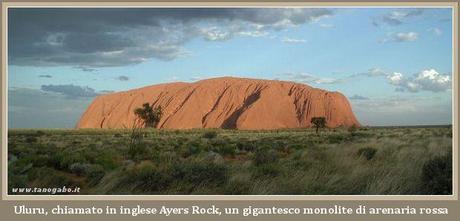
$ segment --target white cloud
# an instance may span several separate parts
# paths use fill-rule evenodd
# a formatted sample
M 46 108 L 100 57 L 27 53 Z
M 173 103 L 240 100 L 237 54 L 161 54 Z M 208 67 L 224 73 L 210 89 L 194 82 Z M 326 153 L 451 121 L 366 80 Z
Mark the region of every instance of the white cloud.
M 243 31 L 236 33 L 241 36 L 256 37 L 262 37 L 268 35 L 268 32 L 256 30 L 254 31 Z
M 295 74 L 291 73 L 287 73 L 283 75 L 286 76 L 288 76 L 291 80 L 300 82 L 305 83 L 325 84 L 332 84 L 339 83 L 343 82 L 343 79 L 333 78 L 323 77 L 319 77 L 312 74 L 306 73 L 301 73 Z
M 371 69 L 370 69 L 368 73 L 365 73 L 366 75 L 371 76 L 379 76 L 386 75 L 386 72 L 383 70 L 379 68 L 373 68 Z
M 205 28 L 201 29 L 201 32 L 205 40 L 212 41 L 221 41 L 230 39 L 232 36 L 233 35 L 229 32 L 221 30 L 215 27 L 210 27 L 212 28 Z
M 282 39 L 283 44 L 284 43 L 293 44 L 299 44 L 304 43 L 307 41 L 304 39 L 297 39 L 285 37 L 285 38 Z
M 403 79 L 403 75 L 401 73 L 395 72 L 393 73 L 388 75 L 387 78 L 391 84 L 397 85 L 400 84 Z
M 367 72 L 354 74 L 339 78 L 321 77 L 307 73 L 287 73 L 282 75 L 294 81 L 306 83 L 325 84 L 331 84 L 344 83 L 354 79 L 358 79 L 364 77 L 384 77 L 389 84 L 396 86 L 396 91 L 403 92 L 415 92 L 424 91 L 439 92 L 451 90 L 451 83 L 452 83 L 450 75 L 440 73 L 434 69 L 426 69 L 410 76 L 406 76 L 402 73 L 398 72 L 389 72 L 379 68 L 372 68 Z
M 414 17 L 419 16 L 423 13 L 423 9 L 411 9 L 407 10 L 398 10 L 392 11 L 374 19 L 372 23 L 376 26 L 380 26 L 382 24 L 394 26 L 400 25 L 407 21 L 409 17 Z
M 406 91 L 412 92 L 427 91 L 437 92 L 446 91 L 451 88 L 451 79 L 449 75 L 441 74 L 434 69 L 426 69 L 409 77 L 405 77 L 402 73 L 395 72 L 391 73 L 386 73 L 386 77 L 389 83 L 393 85 L 397 86 L 396 90 L 401 92 Z
M 416 75 L 414 82 L 419 85 L 420 90 L 438 91 L 444 91 L 451 88 L 451 81 L 450 76 L 441 74 L 436 71 L 437 70 L 431 69 L 427 69 L 429 70 L 424 70 Z
M 414 32 L 410 32 L 406 33 L 397 33 L 395 36 L 395 40 L 398 41 L 402 42 L 405 41 L 413 41 L 417 40 L 418 36 L 418 33 Z
M 410 76 L 406 76 L 402 73 L 398 72 L 389 72 L 379 68 L 372 68 L 367 72 L 354 74 L 346 77 L 338 78 L 320 78 L 313 75 L 307 74 L 300 74 L 294 75 L 294 79 L 299 79 L 305 82 L 322 83 L 329 83 L 329 84 L 346 82 L 353 79 L 357 79 L 363 77 L 384 77 L 389 84 L 396 86 L 396 91 L 403 92 L 407 91 L 412 92 L 426 91 L 437 92 L 447 91 L 451 89 L 451 83 L 452 83 L 450 75 L 440 73 L 434 69 L 426 69 L 419 72 Z
M 216 27 L 201 28 L 200 32 L 204 39 L 208 41 L 226 41 L 238 36 L 245 37 L 263 37 L 269 34 L 268 33 L 267 31 L 257 30 L 246 30 L 246 28 L 242 26 L 234 25 L 229 28 L 224 29 Z
M 393 42 L 411 42 L 417 40 L 419 36 L 419 34 L 415 32 L 400 32 L 398 33 L 391 33 L 387 34 L 387 38 L 382 39 L 381 41 L 382 43 Z
M 387 18 L 394 20 L 398 20 L 401 21 L 403 19 L 412 15 L 419 14 L 418 12 L 422 12 L 420 11 L 391 11 L 387 16 Z

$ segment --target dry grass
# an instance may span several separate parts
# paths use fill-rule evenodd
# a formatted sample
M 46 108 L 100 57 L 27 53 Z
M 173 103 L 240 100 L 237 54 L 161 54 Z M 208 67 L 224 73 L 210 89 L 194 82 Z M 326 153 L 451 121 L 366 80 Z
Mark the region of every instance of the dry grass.
M 324 130 L 317 136 L 312 129 L 268 131 L 204 130 L 148 130 L 143 144 L 142 153 L 138 153 L 135 160 L 128 153 L 129 130 L 9 130 L 9 187 L 57 187 L 73 185 L 82 187 L 82 194 L 305 194 L 309 195 L 322 194 L 390 194 L 394 195 L 413 194 L 450 194 L 451 184 L 451 169 L 452 129 L 447 127 L 422 127 L 362 128 L 352 133 L 344 129 Z

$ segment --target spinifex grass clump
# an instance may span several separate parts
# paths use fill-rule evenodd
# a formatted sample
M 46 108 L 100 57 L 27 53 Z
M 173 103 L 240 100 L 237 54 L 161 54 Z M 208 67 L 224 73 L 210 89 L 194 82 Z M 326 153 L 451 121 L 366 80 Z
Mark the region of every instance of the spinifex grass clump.
M 452 192 L 452 156 L 451 151 L 449 155 L 437 156 L 431 159 L 424 164 L 423 168 L 422 177 L 422 181 L 424 185 L 426 192 L 434 195 L 439 194 L 450 195 Z
M 370 147 L 365 147 L 367 148 L 363 148 L 359 149 L 357 154 L 360 156 L 364 157 L 367 160 L 371 160 L 375 155 L 377 151 L 377 149 Z
M 209 132 L 205 132 L 203 135 L 203 137 L 208 139 L 212 139 L 216 137 L 217 137 L 217 132 L 215 131 L 207 131 Z
M 159 130 L 152 128 L 142 128 L 143 134 L 140 148 L 130 149 L 132 129 L 41 130 L 44 135 L 37 136 L 37 130 L 10 130 L 8 134 L 8 189 L 16 187 L 61 187 L 65 185 L 82 187 L 80 194 L 248 194 L 252 195 L 291 194 L 305 194 L 310 195 L 323 194 L 396 195 L 451 194 L 452 169 L 451 160 L 452 138 L 451 127 L 407 127 L 405 128 L 374 128 L 358 129 L 352 137 L 347 129 L 324 129 L 318 134 L 313 129 L 300 129 L 269 131 L 218 130 L 206 129 L 180 130 Z M 214 131 L 218 136 L 205 139 L 204 134 Z M 29 136 L 37 137 L 36 141 L 31 143 L 27 142 Z

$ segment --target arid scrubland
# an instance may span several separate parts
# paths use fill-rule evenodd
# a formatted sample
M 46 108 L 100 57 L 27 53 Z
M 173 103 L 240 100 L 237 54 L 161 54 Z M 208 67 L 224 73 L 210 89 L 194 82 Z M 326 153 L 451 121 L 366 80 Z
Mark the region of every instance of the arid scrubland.
M 163 130 L 147 129 L 142 144 L 133 149 L 128 147 L 130 130 L 89 129 L 67 130 L 10 130 L 8 137 L 8 182 L 10 194 L 21 194 L 10 192 L 13 187 L 45 187 L 80 186 L 82 194 L 244 194 L 259 195 L 283 194 L 303 195 L 332 194 L 336 195 L 349 194 L 355 195 L 386 194 L 399 195 L 412 194 L 451 194 L 452 174 L 452 130 L 450 126 L 434 127 L 408 127 L 362 128 L 352 132 L 345 129 L 322 129 L 318 135 L 314 129 L 281 130 L 273 131 L 254 131 L 199 129 L 191 130 Z

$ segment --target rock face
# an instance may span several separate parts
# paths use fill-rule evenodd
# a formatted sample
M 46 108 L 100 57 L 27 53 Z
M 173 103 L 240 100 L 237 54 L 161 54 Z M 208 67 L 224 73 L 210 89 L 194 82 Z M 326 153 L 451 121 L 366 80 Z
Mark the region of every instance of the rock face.
M 328 127 L 336 127 L 343 126 L 348 127 L 353 125 L 360 126 L 352 111 L 349 103 L 346 97 L 340 93 L 317 89 L 303 84 L 281 81 L 223 77 L 204 80 L 192 83 L 171 83 L 155 85 L 127 91 L 98 96 L 88 108 L 81 118 L 76 127 L 81 128 L 130 128 L 135 120 L 134 109 L 142 106 L 146 102 L 163 108 L 163 115 L 158 125 L 159 128 L 183 129 L 196 128 L 258 129 L 304 128 L 312 126 L 310 122 L 312 117 L 326 117 Z

